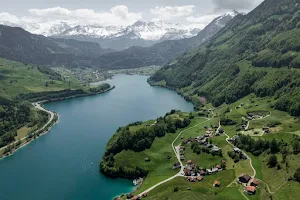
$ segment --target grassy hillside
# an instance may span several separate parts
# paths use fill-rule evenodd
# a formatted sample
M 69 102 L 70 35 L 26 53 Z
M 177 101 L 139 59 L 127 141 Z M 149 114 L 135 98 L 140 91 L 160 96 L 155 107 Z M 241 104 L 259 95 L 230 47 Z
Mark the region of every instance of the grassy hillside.
M 215 108 L 208 104 L 200 110 L 191 114 L 178 112 L 170 115 L 173 118 L 188 116 L 192 119 L 189 126 L 185 128 L 179 129 L 174 133 L 168 133 L 160 137 L 156 137 L 150 147 L 141 150 L 125 149 L 111 156 L 114 160 L 110 164 L 116 168 L 131 169 L 139 168 L 148 172 L 142 184 L 133 194 L 137 195 L 158 183 L 178 173 L 178 169 L 172 169 L 173 164 L 177 162 L 174 152 L 171 145 L 180 132 L 182 133 L 174 143 L 175 147 L 180 144 L 185 146 L 183 165 L 190 159 L 198 166 L 205 169 L 217 164 L 222 160 L 226 160 L 226 169 L 216 174 L 204 176 L 204 179 L 200 182 L 188 182 L 185 177 L 178 177 L 163 184 L 150 191 L 145 199 L 198 199 L 202 198 L 219 199 L 276 199 L 276 200 L 296 198 L 300 194 L 298 190 L 300 179 L 295 178 L 296 171 L 300 168 L 300 135 L 299 131 L 300 125 L 300 119 L 293 117 L 287 113 L 274 109 L 272 105 L 275 101 L 273 98 L 261 98 L 252 94 L 243 98 L 232 104 L 224 105 Z M 222 149 L 222 156 L 209 154 L 202 148 L 200 153 L 194 151 L 192 147 L 194 143 L 183 144 L 189 138 L 194 138 L 203 135 L 207 129 L 205 127 L 215 127 L 222 118 L 233 120 L 234 125 L 221 125 L 226 134 L 218 136 L 214 135 L 211 139 L 212 144 L 216 145 Z M 243 191 L 244 187 L 240 184 L 236 184 L 236 179 L 242 174 L 246 173 L 253 176 L 254 172 L 250 165 L 250 160 L 236 159 L 231 157 L 229 153 L 233 151 L 233 146 L 226 142 L 227 135 L 232 136 L 240 134 L 240 139 L 233 143 L 238 147 L 246 152 L 251 159 L 256 172 L 255 177 L 260 181 L 255 195 L 249 195 Z M 137 131 L 143 128 L 147 124 L 151 124 L 156 121 L 152 120 L 147 122 L 130 125 L 130 131 Z M 253 119 L 250 121 L 245 119 L 249 113 L 258 114 L 264 116 L 261 118 Z M 213 118 L 203 118 L 202 114 L 211 109 L 216 116 Z M 274 166 L 269 164 L 270 156 L 275 156 L 277 161 Z M 211 186 L 215 180 L 221 181 L 221 187 L 217 188 Z M 264 134 L 262 128 L 270 124 L 270 133 Z M 249 127 L 246 131 L 241 129 L 242 125 L 249 123 Z M 110 141 L 115 141 L 115 137 Z M 137 143 L 142 139 L 138 139 Z M 256 150 L 260 150 L 259 154 Z
M 0 59 L 0 148 L 15 141 L 19 140 L 27 135 L 43 126 L 48 120 L 48 114 L 33 108 L 30 102 L 35 101 L 57 99 L 73 96 L 80 96 L 90 94 L 94 94 L 105 91 L 110 88 L 110 84 L 104 84 L 94 87 L 83 86 L 83 84 L 71 76 L 65 77 L 49 68 L 34 66 L 2 59 Z
M 11 61 L 0 58 L 0 96 L 11 100 L 17 96 L 22 93 L 30 93 L 50 91 L 57 91 L 67 89 L 69 88 L 69 80 L 70 82 L 70 89 L 77 89 L 81 88 L 80 83 L 75 79 L 71 77 L 66 79 L 58 74 L 52 76 L 50 72 L 51 69 L 47 71 L 43 71 L 35 66 L 25 64 Z
M 293 115 L 300 115 L 300 87 L 300 65 L 299 61 L 300 55 L 300 3 L 296 0 L 267 0 L 260 5 L 246 16 L 240 15 L 232 20 L 210 40 L 196 50 L 180 57 L 164 67 L 148 80 L 153 84 L 171 87 L 179 91 L 189 99 L 199 102 L 198 97 L 204 97 L 215 106 L 219 106 L 224 103 L 232 103 L 245 96 L 254 93 L 258 96 L 263 97 L 272 96 L 276 98 L 275 107 L 280 110 L 286 111 Z

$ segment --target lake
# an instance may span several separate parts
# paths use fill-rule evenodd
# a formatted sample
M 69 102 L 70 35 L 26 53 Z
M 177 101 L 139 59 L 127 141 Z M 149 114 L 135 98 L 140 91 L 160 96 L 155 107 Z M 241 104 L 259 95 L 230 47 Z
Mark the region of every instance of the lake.
M 172 109 L 178 109 L 184 111 L 193 111 L 193 105 L 187 102 L 175 92 L 164 88 L 154 87 L 149 86 L 146 81 L 148 77 L 135 75 L 131 76 L 123 75 L 118 75 L 106 82 L 116 86 L 115 90 L 99 95 L 66 100 L 58 102 L 54 102 L 44 105 L 48 109 L 56 112 L 60 115 L 59 123 L 51 129 L 48 134 L 34 141 L 11 156 L 0 161 L 0 200 L 80 200 L 85 199 L 92 200 L 94 199 L 109 200 L 121 193 L 125 193 L 130 192 L 133 188 L 132 181 L 124 179 L 108 179 L 99 172 L 99 163 L 104 152 L 106 144 L 118 127 L 126 125 L 132 122 L 153 119 L 163 115 Z

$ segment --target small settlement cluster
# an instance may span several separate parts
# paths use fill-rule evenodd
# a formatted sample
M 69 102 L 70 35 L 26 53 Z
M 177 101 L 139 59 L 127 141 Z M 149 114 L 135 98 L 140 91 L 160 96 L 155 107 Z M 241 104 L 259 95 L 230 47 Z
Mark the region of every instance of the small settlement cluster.
M 209 169 L 202 169 L 193 163 L 193 161 L 189 160 L 190 161 L 187 161 L 185 168 L 184 166 L 183 174 L 181 175 L 185 176 L 187 181 L 191 182 L 202 181 L 204 178 L 204 176 L 211 175 L 219 172 L 226 168 L 226 162 L 225 160 L 221 160 L 221 163 L 216 165 Z M 219 183 L 221 182 L 216 180 L 213 184 L 214 187 L 219 187 L 221 183 Z
M 243 185 L 244 187 L 244 192 L 250 195 L 254 195 L 256 192 L 256 190 L 259 184 L 259 181 L 256 179 L 247 174 L 242 174 L 242 175 L 238 177 L 237 181 L 238 183 Z
M 224 133 L 224 130 L 220 128 L 214 133 L 212 128 L 204 127 L 206 130 L 205 134 L 201 136 L 199 136 L 195 138 L 188 138 L 188 139 L 183 141 L 182 144 L 182 146 L 179 147 L 179 150 L 180 160 L 183 161 L 185 160 L 185 156 L 184 153 L 185 147 L 184 145 L 186 145 L 190 143 L 195 142 L 199 143 L 200 145 L 209 149 L 211 153 L 217 154 L 221 152 L 222 150 L 222 149 L 215 145 L 210 143 L 209 140 L 209 138 L 213 138 L 215 136 L 219 136 Z M 185 137 L 180 138 L 183 140 L 184 138 Z M 217 128 L 216 126 L 215 128 Z

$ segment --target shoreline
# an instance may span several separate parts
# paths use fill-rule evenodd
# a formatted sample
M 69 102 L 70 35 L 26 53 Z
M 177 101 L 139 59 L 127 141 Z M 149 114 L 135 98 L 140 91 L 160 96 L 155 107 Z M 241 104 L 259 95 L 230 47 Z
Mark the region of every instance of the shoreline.
M 47 134 L 48 134 L 51 129 L 52 128 L 57 124 L 59 123 L 59 115 L 55 113 L 53 114 L 57 117 L 56 120 L 54 119 L 49 123 L 53 122 L 53 120 L 55 120 L 55 122 L 47 129 L 43 131 L 39 134 L 40 135 L 36 137 L 31 139 L 30 140 L 23 143 L 21 145 L 14 149 L 8 154 L 3 154 L 1 158 L 0 156 L 0 161 L 13 155 L 19 150 L 25 147 L 31 143 L 32 142 Z M 23 138 L 22 137 L 21 141 L 24 140 L 28 139 L 29 137 L 27 136 Z M 1 147 L 4 149 L 12 145 L 11 143 L 10 145 L 8 145 L 4 147 Z M 38 130 L 34 132 L 34 134 L 41 131 L 42 130 Z M 16 142 L 18 142 L 17 140 Z
M 48 134 L 52 127 L 53 128 L 58 122 L 59 124 L 59 115 L 56 113 L 46 109 L 41 106 L 45 103 L 49 103 L 52 102 L 61 101 L 74 98 L 89 96 L 94 96 L 96 95 L 105 93 L 114 89 L 115 89 L 115 86 L 113 86 L 108 89 L 97 93 L 87 94 L 78 95 L 55 99 L 45 100 L 34 102 L 32 104 L 35 108 L 48 113 L 50 117 L 49 121 L 41 128 L 40 129 L 33 132 L 24 137 L 19 140 L 0 148 L 0 150 L 3 150 L 13 145 L 14 146 L 20 141 L 21 141 L 21 145 L 17 147 L 13 147 L 12 151 L 8 153 L 6 153 L 1 156 L 0 157 L 0 161 L 6 158 L 11 156 L 19 150 L 44 135 Z M 22 141 L 29 139 L 32 133 L 34 136 L 29 141 L 25 141 L 23 144 Z M 37 137 L 36 134 L 37 134 L 39 135 Z M 37 133 L 42 132 L 39 134 Z

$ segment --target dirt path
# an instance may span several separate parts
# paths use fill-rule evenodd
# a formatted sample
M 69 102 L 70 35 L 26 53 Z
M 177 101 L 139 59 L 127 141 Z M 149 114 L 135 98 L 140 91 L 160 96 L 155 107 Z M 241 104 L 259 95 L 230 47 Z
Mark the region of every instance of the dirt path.
M 50 116 L 49 120 L 48 121 L 43 127 L 38 130 L 34 132 L 34 134 L 39 132 L 43 130 L 53 121 L 55 114 L 52 112 L 43 108 L 44 107 L 40 107 L 42 106 L 39 104 L 43 102 L 35 102 L 37 103 L 32 103 L 32 104 L 35 108 L 43 111 L 48 113 Z M 1 150 L 3 150 L 8 147 L 12 145 L 14 145 L 18 143 L 20 141 L 16 141 L 12 143 L 5 146 L 1 148 L 0 149 Z M 21 142 L 27 139 L 28 137 L 29 139 L 29 135 L 27 136 L 26 136 L 20 139 Z
M 269 194 L 274 194 L 282 187 L 288 182 L 287 180 L 282 183 L 274 192 L 271 191 L 269 185 L 265 182 L 259 179 L 256 179 L 263 183 L 267 186 L 267 191 L 268 189 Z

